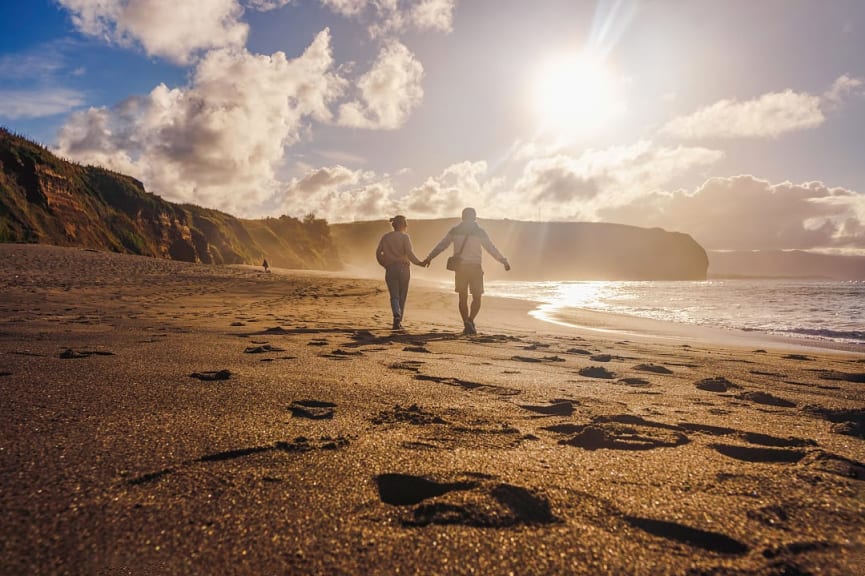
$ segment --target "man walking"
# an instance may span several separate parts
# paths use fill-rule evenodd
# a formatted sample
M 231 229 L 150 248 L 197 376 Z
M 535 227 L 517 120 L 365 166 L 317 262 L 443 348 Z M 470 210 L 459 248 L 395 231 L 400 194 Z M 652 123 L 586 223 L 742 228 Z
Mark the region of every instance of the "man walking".
M 454 267 L 455 275 L 455 290 L 459 296 L 459 309 L 464 325 L 464 334 L 472 335 L 477 333 L 474 322 L 481 306 L 481 296 L 484 290 L 483 281 L 482 256 L 483 249 L 503 265 L 506 271 L 510 271 L 510 264 L 491 241 L 487 233 L 477 223 L 476 209 L 468 207 L 462 211 L 462 222 L 450 230 L 447 234 L 432 250 L 422 264 L 428 266 L 433 259 L 450 245 L 454 246 L 454 256 L 458 261 Z M 468 292 L 472 294 L 471 307 L 468 303 Z

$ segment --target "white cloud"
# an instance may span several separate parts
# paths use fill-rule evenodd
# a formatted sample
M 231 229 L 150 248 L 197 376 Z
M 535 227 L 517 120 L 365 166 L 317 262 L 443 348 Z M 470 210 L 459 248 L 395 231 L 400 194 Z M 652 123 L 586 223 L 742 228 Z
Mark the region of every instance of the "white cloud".
M 321 4 L 329 8 L 336 13 L 348 17 L 352 17 L 360 15 L 367 7 L 367 6 L 372 3 L 367 0 L 320 0 Z
M 665 134 L 686 139 L 723 138 L 776 138 L 785 133 L 814 128 L 824 123 L 826 111 L 839 107 L 848 97 L 865 95 L 863 79 L 842 74 L 825 93 L 819 96 L 805 93 L 797 93 L 790 90 L 765 94 L 755 99 L 744 101 L 725 99 L 703 108 L 692 114 L 676 118 L 667 123 L 660 131 Z
M 265 11 L 273 10 L 293 3 L 294 0 L 246 0 L 246 6 L 252 10 Z
M 424 74 L 422 65 L 404 45 L 396 41 L 390 41 L 383 47 L 371 69 L 356 81 L 359 99 L 340 105 L 338 124 L 345 126 L 374 129 L 396 129 L 403 125 L 411 113 L 420 103 L 423 97 L 423 89 L 421 83 Z
M 734 100 L 721 100 L 688 116 L 680 117 L 668 122 L 661 130 L 666 134 L 687 139 L 718 138 L 774 138 L 782 134 L 793 131 L 813 128 L 823 123 L 825 119 L 820 107 L 821 101 L 819 97 L 787 90 L 783 92 L 765 94 L 756 99 L 742 102 Z
M 411 30 L 429 30 L 450 33 L 453 27 L 453 14 L 456 0 L 320 0 L 321 4 L 340 15 L 361 20 L 371 20 L 368 30 L 371 37 L 386 37 L 399 34 Z M 275 0 L 256 0 L 258 2 L 273 1 Z
M 498 178 L 487 178 L 487 165 L 484 161 L 474 162 L 465 161 L 448 167 L 440 176 L 428 178 L 422 185 L 411 190 L 400 202 L 401 211 L 416 217 L 452 217 L 458 215 L 464 206 L 471 205 L 487 216 L 491 213 L 488 209 L 497 188 L 502 183 Z M 501 208 L 495 205 L 493 212 Z
M 330 118 L 329 104 L 337 98 L 344 88 L 345 82 L 333 73 L 329 30 L 319 34 L 302 56 L 290 61 L 281 51 L 270 55 L 254 55 L 242 50 L 222 49 L 209 52 L 199 63 L 188 87 L 171 89 L 164 85 L 157 86 L 149 95 L 132 98 L 113 108 L 98 108 L 73 115 L 62 129 L 58 139 L 58 153 L 83 162 L 96 163 L 134 175 L 145 183 L 147 189 L 174 201 L 190 202 L 229 211 L 236 214 L 249 214 L 279 190 L 274 171 L 283 162 L 284 148 L 301 138 L 305 120 L 312 118 L 326 120 Z
M 47 76 L 53 77 L 62 70 L 65 64 L 63 56 L 59 54 L 56 47 L 50 46 L 44 51 L 39 53 L 11 54 L 0 57 L 0 77 L 7 81 L 14 80 L 42 79 Z
M 313 213 L 332 222 L 377 219 L 393 212 L 394 208 L 393 196 L 394 190 L 388 178 L 379 178 L 373 172 L 359 170 L 355 171 L 339 165 L 319 168 L 308 171 L 303 177 L 292 179 L 281 193 L 283 212 L 291 214 L 301 214 Z
M 425 0 L 415 5 L 411 8 L 411 21 L 418 28 L 422 30 L 434 30 L 447 33 L 452 32 L 453 22 L 453 12 L 455 5 L 455 0 Z
M 244 46 L 248 32 L 248 25 L 240 21 L 243 9 L 236 0 L 57 0 L 72 13 L 73 24 L 85 34 L 102 38 L 125 46 L 140 44 L 148 55 L 162 57 L 181 64 L 188 64 L 197 54 L 209 49 Z
M 865 249 L 865 195 L 841 188 L 831 188 L 820 182 L 793 184 L 789 182 L 775 184 L 747 175 L 728 178 L 711 178 L 693 192 L 655 192 L 630 204 L 601 210 L 600 215 L 605 219 L 641 226 L 656 226 L 689 233 L 707 249 L 753 250 L 850 248 Z
M 865 80 L 845 74 L 838 78 L 829 89 L 823 95 L 824 101 L 829 105 L 841 105 L 848 97 L 855 96 L 865 96 Z
M 71 112 L 74 108 L 82 106 L 86 100 L 84 94 L 75 90 L 68 89 L 46 88 L 47 89 L 24 90 L 0 90 L 0 117 L 9 119 L 36 118 Z
M 649 141 L 642 141 L 635 144 L 599 150 L 590 149 L 579 156 L 564 154 L 537 157 L 528 161 L 514 187 L 515 198 L 510 206 L 525 206 L 531 215 L 540 215 L 547 219 L 579 219 L 596 220 L 598 211 L 608 206 L 627 205 L 635 199 L 661 188 L 677 178 L 716 163 L 724 156 L 722 152 L 699 147 L 658 147 Z

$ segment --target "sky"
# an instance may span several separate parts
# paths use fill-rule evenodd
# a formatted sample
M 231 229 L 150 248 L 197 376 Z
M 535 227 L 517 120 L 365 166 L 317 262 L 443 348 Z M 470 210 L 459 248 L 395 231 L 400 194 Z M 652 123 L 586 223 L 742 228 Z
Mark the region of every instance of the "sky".
M 397 213 L 418 218 L 457 217 L 464 206 L 475 206 L 480 218 L 613 222 L 689 233 L 708 250 L 804 250 L 865 254 L 865 2 L 858 0 L 314 0 L 29 0 L 0 3 L 0 125 L 46 145 L 64 158 L 128 173 L 165 199 L 219 209 L 243 217 L 316 215 L 331 222 L 382 219 Z

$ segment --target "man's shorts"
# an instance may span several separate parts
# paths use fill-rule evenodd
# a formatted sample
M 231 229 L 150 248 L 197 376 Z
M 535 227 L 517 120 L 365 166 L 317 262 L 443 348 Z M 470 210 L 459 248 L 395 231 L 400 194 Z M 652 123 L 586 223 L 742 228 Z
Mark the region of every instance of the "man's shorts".
M 458 268 L 455 274 L 455 292 L 464 293 L 470 291 L 472 295 L 480 295 L 484 293 L 483 277 L 484 273 L 480 264 L 467 263 L 463 262 Z

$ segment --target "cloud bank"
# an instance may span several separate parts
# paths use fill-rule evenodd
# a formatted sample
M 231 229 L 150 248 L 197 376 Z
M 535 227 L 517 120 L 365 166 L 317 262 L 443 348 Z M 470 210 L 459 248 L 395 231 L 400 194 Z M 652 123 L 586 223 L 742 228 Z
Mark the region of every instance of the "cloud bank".
M 410 51 L 402 44 L 396 41 L 391 41 L 385 45 L 370 70 L 357 80 L 357 87 L 359 94 L 356 100 L 342 104 L 339 110 L 339 124 L 350 127 L 374 129 L 396 129 L 403 125 L 413 110 L 419 105 L 423 97 L 422 79 L 423 75 L 423 67 Z
M 722 100 L 689 115 L 676 118 L 667 123 L 660 131 L 664 134 L 685 139 L 738 138 L 776 138 L 785 133 L 814 128 L 823 124 L 826 119 L 824 112 L 843 103 L 847 97 L 861 94 L 862 80 L 843 74 L 823 95 L 813 95 L 805 93 L 797 93 L 791 90 L 765 94 L 755 99 L 744 101 L 729 99 Z
M 756 99 L 742 102 L 734 100 L 721 100 L 688 116 L 676 118 L 665 125 L 662 132 L 669 135 L 687 139 L 726 138 L 775 138 L 784 133 L 817 127 L 824 122 L 825 117 L 820 107 L 821 101 L 819 97 L 787 90 L 783 92 L 766 94 Z
M 250 54 L 244 50 L 224 49 L 210 51 L 197 65 L 190 86 L 172 89 L 160 84 L 149 95 L 131 98 L 112 108 L 95 108 L 73 115 L 58 136 L 58 151 L 63 155 L 129 173 L 147 182 L 148 189 L 172 200 L 196 203 L 242 214 L 273 195 L 277 187 L 274 171 L 283 161 L 284 148 L 300 139 L 306 120 L 313 119 L 328 121 L 331 117 L 329 106 L 344 90 L 345 81 L 334 73 L 329 30 L 320 33 L 301 56 L 292 60 L 280 51 L 269 56 Z
M 248 25 L 240 20 L 243 10 L 237 0 L 56 0 L 71 12 L 74 25 L 82 32 L 93 37 L 103 38 L 122 46 L 140 45 L 148 55 L 165 58 L 179 64 L 189 64 L 200 52 L 212 49 L 244 46 L 248 33 Z

